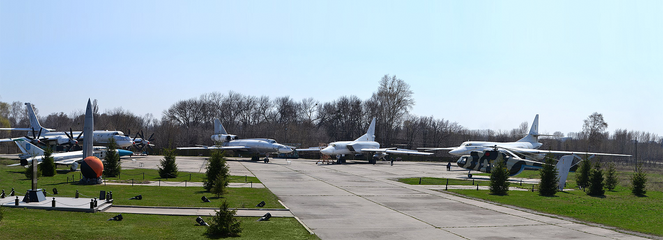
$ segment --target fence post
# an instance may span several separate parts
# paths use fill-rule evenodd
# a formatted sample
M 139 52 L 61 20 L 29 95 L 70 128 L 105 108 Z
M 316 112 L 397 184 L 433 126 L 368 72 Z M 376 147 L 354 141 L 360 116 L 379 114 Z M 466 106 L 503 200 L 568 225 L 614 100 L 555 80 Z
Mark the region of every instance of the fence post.
M 132 182 L 132 186 L 134 186 L 134 179 L 132 177 L 131 182 Z
M 184 183 L 185 181 L 185 187 L 187 187 L 187 181 L 185 179 Z
M 190 174 L 189 181 L 191 181 L 192 174 Z
M 143 174 L 143 181 L 145 178 L 145 173 L 143 171 L 142 176 Z
M 160 179 L 158 180 L 159 182 L 159 187 L 160 185 Z

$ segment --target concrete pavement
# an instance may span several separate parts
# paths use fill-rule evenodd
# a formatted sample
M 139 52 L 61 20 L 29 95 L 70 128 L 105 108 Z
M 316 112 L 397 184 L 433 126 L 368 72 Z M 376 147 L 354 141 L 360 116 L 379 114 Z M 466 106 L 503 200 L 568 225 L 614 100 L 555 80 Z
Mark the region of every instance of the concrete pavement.
M 398 178 L 409 177 L 446 177 L 466 175 L 466 171 L 455 171 L 447 172 L 445 165 L 438 163 L 424 163 L 396 162 L 393 167 L 384 161 L 374 165 L 361 163 L 337 165 L 316 165 L 314 160 L 297 159 L 288 164 L 283 160 L 275 159 L 268 163 L 243 161 L 239 162 L 257 177 L 288 206 L 293 214 L 298 217 L 322 239 L 523 239 L 642 239 L 638 237 L 603 228 L 591 226 L 576 222 L 469 199 L 430 189 L 426 186 L 409 185 L 393 181 Z

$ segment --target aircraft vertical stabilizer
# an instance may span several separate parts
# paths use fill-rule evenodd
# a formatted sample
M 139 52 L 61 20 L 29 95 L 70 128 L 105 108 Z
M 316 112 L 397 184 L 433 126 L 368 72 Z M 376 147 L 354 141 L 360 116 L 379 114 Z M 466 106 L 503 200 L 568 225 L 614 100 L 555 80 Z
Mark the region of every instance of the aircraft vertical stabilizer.
M 226 130 L 225 129 L 222 125 L 219 119 L 215 119 L 214 122 L 214 133 L 215 135 L 222 134 L 227 134 Z
M 559 191 L 562 191 L 565 186 L 566 180 L 575 156 L 573 155 L 564 155 L 564 156 L 560 158 L 556 166 L 558 173 L 559 178 L 558 187 Z
M 20 140 L 15 141 L 15 142 L 21 151 L 28 154 L 32 157 L 35 157 L 44 155 L 44 150 L 34 145 L 28 141 Z
M 534 144 L 538 143 L 538 137 L 539 135 L 538 130 L 539 120 L 538 122 L 539 116 L 537 113 L 533 122 L 529 132 L 526 136 L 517 141 L 518 142 L 529 142 Z
M 92 106 L 89 98 L 88 100 L 84 122 L 84 126 L 83 135 L 84 139 L 83 148 L 83 159 L 84 159 L 89 156 L 93 156 L 93 138 L 94 120 L 92 112 Z
M 30 121 L 30 126 L 34 131 L 38 131 L 42 130 L 42 134 L 48 133 L 49 131 L 41 126 L 34 112 L 32 105 L 29 103 L 25 103 L 26 107 L 27 108 Z
M 368 132 L 354 141 L 375 141 L 375 128 L 376 118 L 373 118 L 371 123 L 367 131 Z

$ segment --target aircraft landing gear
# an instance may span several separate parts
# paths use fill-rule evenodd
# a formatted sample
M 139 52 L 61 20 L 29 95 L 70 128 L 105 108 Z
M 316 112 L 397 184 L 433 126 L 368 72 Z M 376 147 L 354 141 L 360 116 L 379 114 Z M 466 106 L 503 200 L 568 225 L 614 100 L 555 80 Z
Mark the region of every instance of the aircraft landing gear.
M 343 156 L 339 156 L 337 159 L 337 164 L 342 164 L 346 163 L 346 160 Z
M 267 157 L 265 158 L 264 159 L 264 163 L 268 163 L 269 162 L 269 158 Z
M 470 171 L 468 171 L 468 178 L 472 178 L 472 175 Z
M 372 158 L 370 159 L 369 160 L 369 164 L 376 164 L 377 163 L 377 159 L 373 158 Z

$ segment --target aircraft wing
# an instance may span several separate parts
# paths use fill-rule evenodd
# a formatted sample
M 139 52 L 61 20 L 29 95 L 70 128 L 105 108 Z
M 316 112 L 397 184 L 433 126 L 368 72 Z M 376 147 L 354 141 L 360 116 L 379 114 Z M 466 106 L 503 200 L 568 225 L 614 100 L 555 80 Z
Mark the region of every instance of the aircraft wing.
M 30 131 L 33 129 L 29 128 L 0 128 L 0 131 Z
M 249 150 L 250 148 L 251 147 L 243 146 L 201 146 L 199 147 L 179 147 L 176 149 L 181 150 L 210 150 L 214 149 L 225 150 Z
M 448 151 L 456 149 L 458 147 L 445 147 L 443 148 L 417 148 L 418 150 L 431 151 L 439 151 L 446 150 Z
M 393 154 L 410 155 L 432 155 L 433 153 L 424 152 L 420 152 L 415 150 L 401 149 L 395 149 L 381 148 L 377 149 L 373 148 L 374 149 L 362 149 L 359 151 L 366 152 L 381 152 L 389 154 Z
M 0 139 L 0 142 L 12 142 L 18 140 L 16 139 L 21 139 L 25 140 L 25 138 L 23 137 L 19 137 L 17 138 L 10 138 Z
M 579 151 L 568 151 L 546 150 L 532 149 L 514 148 L 504 148 L 515 152 L 523 153 L 536 154 L 545 154 L 549 153 L 558 154 L 566 154 L 587 155 L 607 156 L 624 157 L 630 157 L 631 155 L 622 154 L 606 153 L 585 152 Z
M 309 147 L 311 148 L 301 149 L 295 149 L 295 151 L 300 152 L 316 152 L 321 150 L 323 148 L 319 147 Z

